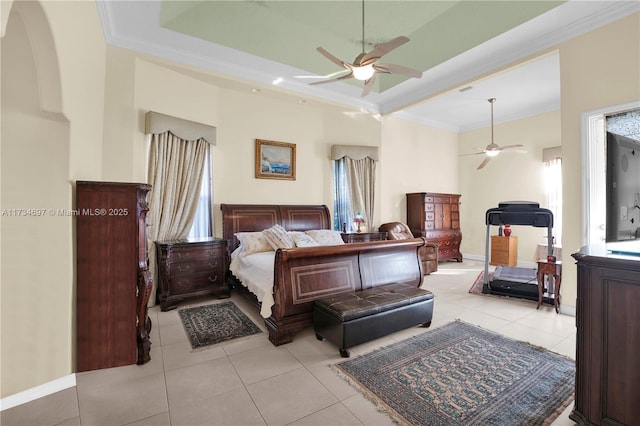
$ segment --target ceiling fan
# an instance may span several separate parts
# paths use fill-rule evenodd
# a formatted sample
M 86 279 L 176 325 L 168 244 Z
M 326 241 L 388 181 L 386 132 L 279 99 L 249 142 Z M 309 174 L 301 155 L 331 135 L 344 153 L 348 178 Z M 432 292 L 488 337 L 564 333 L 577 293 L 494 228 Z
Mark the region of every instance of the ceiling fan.
M 487 155 L 476 169 L 479 170 L 485 167 L 489 162 L 493 158 L 500 154 L 500 152 L 506 151 L 527 152 L 519 149 L 523 147 L 523 145 L 519 144 L 504 146 L 500 146 L 494 142 L 494 126 L 493 105 L 496 100 L 495 98 L 489 98 L 488 101 L 491 105 L 491 142 L 487 145 L 485 149 L 479 152 L 470 154 L 464 154 L 460 156 L 477 155 Z
M 385 64 L 378 64 L 377 61 L 388 53 L 406 43 L 409 42 L 409 38 L 402 36 L 397 37 L 387 42 L 377 45 L 369 53 L 365 52 L 365 44 L 364 27 L 365 15 L 364 0 L 362 0 L 362 53 L 359 54 L 352 63 L 344 62 L 321 47 L 316 48 L 320 53 L 328 59 L 339 66 L 345 68 L 339 72 L 347 72 L 346 74 L 326 80 L 309 83 L 312 85 L 316 85 L 354 78 L 365 82 L 362 97 L 366 96 L 371 91 L 375 79 L 376 73 L 401 74 L 409 77 L 418 78 L 422 77 L 422 72 L 401 65 Z

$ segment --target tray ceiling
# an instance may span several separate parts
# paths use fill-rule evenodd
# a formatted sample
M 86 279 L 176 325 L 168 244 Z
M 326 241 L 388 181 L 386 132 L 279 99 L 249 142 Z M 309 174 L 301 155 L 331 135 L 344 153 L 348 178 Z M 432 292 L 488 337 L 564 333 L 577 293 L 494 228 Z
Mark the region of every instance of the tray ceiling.
M 500 100 L 512 116 L 525 114 L 534 107 L 548 109 L 559 108 L 559 77 L 557 56 L 550 55 L 486 79 L 491 71 L 530 58 L 562 41 L 640 10 L 638 1 L 467 1 L 451 0 L 439 1 L 365 0 L 365 50 L 400 35 L 408 36 L 411 41 L 385 56 L 381 62 L 404 65 L 424 72 L 421 79 L 415 79 L 394 75 L 378 75 L 371 95 L 361 97 L 363 82 L 353 80 L 310 87 L 309 82 L 338 71 L 338 67 L 316 51 L 319 45 L 346 62 L 352 62 L 362 50 L 362 2 L 357 0 L 313 1 L 250 0 L 208 1 L 101 1 L 97 3 L 108 43 L 202 68 L 259 85 L 271 85 L 309 97 L 325 99 L 376 114 L 384 114 L 401 111 L 405 116 L 453 129 L 464 129 L 482 125 L 488 116 L 487 97 L 496 97 L 496 121 L 501 121 Z M 457 90 L 467 85 L 473 89 L 462 92 Z M 498 88 L 501 93 L 487 93 Z M 547 86 L 554 90 L 537 90 Z M 541 86 L 542 77 L 547 83 Z

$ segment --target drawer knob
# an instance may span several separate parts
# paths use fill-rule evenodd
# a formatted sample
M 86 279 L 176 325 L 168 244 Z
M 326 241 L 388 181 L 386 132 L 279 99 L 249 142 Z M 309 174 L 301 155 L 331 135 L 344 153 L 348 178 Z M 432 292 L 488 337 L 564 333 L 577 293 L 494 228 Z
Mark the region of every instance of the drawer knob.
M 209 262 L 208 265 L 210 268 L 214 268 L 218 266 L 218 262 L 217 261 L 213 263 Z

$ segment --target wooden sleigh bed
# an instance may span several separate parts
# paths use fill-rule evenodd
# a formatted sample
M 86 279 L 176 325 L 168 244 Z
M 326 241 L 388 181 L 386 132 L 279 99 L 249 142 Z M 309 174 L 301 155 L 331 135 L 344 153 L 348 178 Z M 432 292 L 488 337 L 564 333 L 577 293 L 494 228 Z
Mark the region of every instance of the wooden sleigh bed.
M 360 290 L 390 283 L 407 283 L 420 287 L 423 279 L 419 250 L 427 242 L 422 238 L 404 240 L 394 240 L 337 245 L 279 249 L 275 251 L 273 275 L 273 294 L 274 304 L 271 308 L 271 314 L 268 318 L 264 316 L 270 340 L 275 346 L 291 342 L 295 333 L 312 324 L 313 300 L 337 293 Z M 288 231 L 302 231 L 332 229 L 329 209 L 323 205 L 275 205 L 221 204 L 223 236 L 228 242 L 229 253 L 233 252 L 240 244 L 235 235 L 240 232 L 259 232 L 278 224 Z M 247 296 L 260 308 L 260 301 L 231 273 L 230 282 L 233 288 Z

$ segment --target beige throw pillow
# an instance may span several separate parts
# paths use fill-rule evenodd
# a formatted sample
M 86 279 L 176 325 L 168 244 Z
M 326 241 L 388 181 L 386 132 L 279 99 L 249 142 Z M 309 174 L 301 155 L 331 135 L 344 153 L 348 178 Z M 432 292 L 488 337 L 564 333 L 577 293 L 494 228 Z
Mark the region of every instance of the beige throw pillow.
M 293 239 L 281 225 L 275 225 L 270 228 L 263 230 L 262 232 L 265 238 L 272 248 L 276 250 L 279 248 L 294 248 L 296 245 Z
M 262 232 L 241 232 L 235 234 L 243 248 L 242 256 L 250 255 L 254 253 L 265 252 L 274 250 L 265 237 Z
M 320 244 L 316 241 L 309 235 L 305 233 L 301 232 L 297 232 L 292 235 L 292 237 L 295 243 L 296 247 L 306 247 L 319 246 Z
M 320 245 L 339 245 L 344 244 L 340 232 L 332 230 L 310 230 L 305 233 L 310 236 Z

